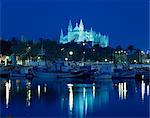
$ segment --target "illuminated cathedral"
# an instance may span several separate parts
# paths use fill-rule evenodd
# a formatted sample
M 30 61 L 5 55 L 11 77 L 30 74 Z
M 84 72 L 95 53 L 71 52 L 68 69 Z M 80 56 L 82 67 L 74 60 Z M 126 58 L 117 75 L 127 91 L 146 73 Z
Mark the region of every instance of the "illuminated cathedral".
M 87 42 L 92 42 L 92 45 L 96 45 L 97 44 L 101 46 L 102 47 L 107 47 L 109 44 L 109 36 L 103 35 L 100 34 L 102 33 L 97 33 L 92 30 L 92 27 L 90 30 L 86 30 L 84 29 L 84 25 L 82 20 L 81 18 L 79 25 L 78 24 L 78 23 L 75 24 L 77 25 L 73 28 L 71 20 L 69 22 L 67 35 L 65 35 L 64 36 L 63 31 L 61 28 L 60 41 L 58 41 L 62 44 L 68 43 L 69 42 L 74 41 L 78 43 L 81 43 L 86 41 Z

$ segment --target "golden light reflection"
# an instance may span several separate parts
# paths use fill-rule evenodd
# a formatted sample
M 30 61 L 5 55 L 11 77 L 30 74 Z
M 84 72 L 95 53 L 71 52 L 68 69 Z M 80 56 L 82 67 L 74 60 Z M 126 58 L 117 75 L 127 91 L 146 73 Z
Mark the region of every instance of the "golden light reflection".
M 11 83 L 10 79 L 9 81 L 5 83 L 6 91 L 6 108 L 8 108 L 10 95 Z
M 143 80 L 142 79 L 141 88 L 142 100 L 143 101 L 144 100 L 145 90 L 145 84 Z
M 126 95 L 127 91 L 126 82 L 124 82 L 124 91 L 123 89 L 124 93 L 124 99 L 126 99 L 126 97 L 127 93 Z
M 27 97 L 26 98 L 26 102 L 27 106 L 30 106 L 31 104 L 31 83 L 29 81 L 27 84 L 26 90 L 27 89 L 26 93 Z
M 149 89 L 150 89 L 148 84 L 147 87 L 147 96 L 149 96 Z
M 87 89 L 83 88 L 83 96 L 85 99 L 86 90 Z
M 71 85 L 68 85 L 69 91 L 69 108 L 72 113 L 73 107 L 73 91 L 72 86 L 73 88 L 73 84 L 69 84 Z
M 119 99 L 123 100 L 123 83 L 119 83 L 118 87 L 119 91 Z
M 96 87 L 95 89 L 95 83 L 93 83 L 93 98 L 95 98 L 95 91 Z
M 38 97 L 40 100 L 40 85 L 38 85 Z
M 88 106 L 87 101 L 88 103 L 87 98 L 86 96 L 85 103 L 85 117 L 87 114 L 87 110 Z
M 47 89 L 47 84 L 44 84 L 44 93 L 46 93 Z
M 119 99 L 122 100 L 124 99 L 125 101 L 127 94 L 127 87 L 126 82 L 122 83 L 119 83 L 118 86 L 119 95 Z
M 20 81 L 21 80 L 16 80 L 16 89 L 17 93 L 19 93 L 20 85 L 19 87 Z

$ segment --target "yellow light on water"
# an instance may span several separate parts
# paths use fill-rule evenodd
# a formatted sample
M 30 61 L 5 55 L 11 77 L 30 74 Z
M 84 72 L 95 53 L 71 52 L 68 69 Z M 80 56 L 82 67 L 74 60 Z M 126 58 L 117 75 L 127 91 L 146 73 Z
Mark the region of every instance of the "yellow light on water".
M 5 83 L 6 91 L 6 108 L 8 108 L 9 100 L 9 93 L 10 87 L 9 82 L 7 82 Z
M 144 100 L 145 90 L 145 84 L 143 80 L 142 79 L 141 88 L 142 100 L 143 101 Z
M 124 82 L 124 99 L 126 99 L 127 88 L 126 87 L 126 82 Z
M 69 108 L 71 112 L 73 109 L 73 88 L 72 90 L 73 85 L 69 86 L 68 85 L 69 91 Z
M 47 89 L 47 84 L 45 84 L 44 87 L 44 93 L 46 93 Z
M 86 89 L 84 87 L 83 90 L 83 97 L 85 98 Z
M 149 96 L 149 89 L 150 89 L 148 84 L 147 87 L 147 96 Z
M 40 85 L 38 85 L 38 97 L 40 100 Z
M 30 106 L 31 104 L 31 90 L 29 88 L 27 91 L 27 96 L 26 103 L 27 101 L 27 106 Z
M 95 89 L 95 83 L 93 83 L 93 98 L 95 98 L 95 91 L 96 87 Z

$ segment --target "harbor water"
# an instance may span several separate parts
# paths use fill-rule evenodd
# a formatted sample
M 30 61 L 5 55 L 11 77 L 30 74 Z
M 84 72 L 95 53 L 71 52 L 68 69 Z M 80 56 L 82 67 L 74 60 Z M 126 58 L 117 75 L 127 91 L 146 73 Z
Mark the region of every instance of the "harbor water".
M 48 79 L 40 78 L 34 78 L 32 82 L 22 78 L 5 79 L 1 78 L 1 87 L 0 89 L 1 95 L 0 112 L 1 110 L 0 116 L 3 118 L 24 118 L 28 117 L 32 118 L 37 117 L 76 117 L 80 118 L 87 117 L 119 117 L 117 118 L 126 117 L 149 117 L 149 105 L 150 87 L 150 83 L 146 81 L 138 81 L 127 79 L 129 80 L 114 80 L 108 79 L 96 81 L 78 81 L 78 78 L 74 79 L 56 79 L 46 78 Z

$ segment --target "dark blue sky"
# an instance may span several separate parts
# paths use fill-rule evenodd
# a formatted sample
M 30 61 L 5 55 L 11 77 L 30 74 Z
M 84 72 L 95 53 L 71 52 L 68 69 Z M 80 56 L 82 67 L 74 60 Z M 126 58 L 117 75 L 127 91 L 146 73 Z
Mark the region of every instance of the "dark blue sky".
M 18 36 L 23 35 L 27 38 L 32 39 L 36 39 L 42 37 L 53 39 L 59 39 L 60 31 L 61 28 L 67 30 L 68 20 L 71 19 L 74 25 L 82 18 L 86 29 L 90 29 L 90 27 L 93 27 L 93 30 L 110 36 L 110 45 L 114 47 L 119 44 L 125 48 L 128 44 L 132 44 L 141 49 L 145 50 L 149 48 L 149 32 L 148 28 L 149 28 L 148 22 L 149 18 L 148 13 L 148 0 L 2 0 L 1 29 L 1 36 L 5 38 L 10 38 L 14 36 Z

